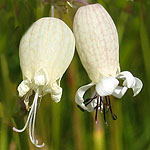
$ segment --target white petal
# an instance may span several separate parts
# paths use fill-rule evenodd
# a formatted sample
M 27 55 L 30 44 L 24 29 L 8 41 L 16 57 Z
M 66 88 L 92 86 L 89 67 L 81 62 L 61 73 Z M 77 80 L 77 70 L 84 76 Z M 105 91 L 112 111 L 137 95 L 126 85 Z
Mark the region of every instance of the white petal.
M 62 89 L 59 84 L 60 80 L 59 82 L 60 78 L 59 80 L 55 81 L 50 88 L 50 92 L 52 100 L 54 100 L 57 104 L 61 99 L 62 93 Z
M 82 108 L 86 110 L 88 110 L 88 109 L 83 102 L 84 102 L 84 98 L 83 97 L 86 91 L 93 86 L 94 86 L 94 83 L 90 83 L 90 84 L 80 87 L 77 91 L 75 96 L 75 100 L 78 105 Z
M 39 70 L 35 72 L 34 79 L 35 85 L 40 86 L 44 86 L 45 85 L 47 81 L 47 77 L 45 72 L 41 67 Z
M 78 9 L 75 15 L 73 25 L 73 29 L 76 41 L 76 47 L 81 61 L 90 78 L 94 83 L 98 82 L 102 75 L 110 75 L 115 76 L 119 65 L 119 49 L 118 34 L 114 23 L 111 17 L 102 5 L 98 4 L 89 4 L 89 5 L 81 7 Z
M 120 79 L 124 80 L 123 85 L 124 86 L 129 87 L 127 88 L 132 88 L 135 84 L 135 79 L 133 75 L 128 71 L 124 71 L 120 73 L 117 77 L 119 79 Z
M 100 80 L 96 85 L 96 92 L 101 96 L 113 95 L 112 94 L 113 92 L 117 86 L 118 86 L 119 82 L 116 78 L 109 76 L 111 77 L 108 77 L 100 79 Z
M 87 105 L 87 109 L 88 107 L 87 111 L 90 112 L 94 111 L 96 109 L 94 109 L 97 105 L 97 98 L 96 98 L 94 99 L 93 99 L 91 103 Z
M 141 91 L 143 84 L 141 80 L 133 76 L 130 72 L 126 71 L 122 72 L 116 77 L 119 79 L 120 79 L 124 80 L 123 85 L 124 87 L 131 88 L 133 89 L 134 95 L 135 96 Z
M 52 17 L 43 17 L 45 18 L 41 18 L 34 23 L 32 25 L 27 31 L 22 38 L 20 43 L 19 50 L 20 63 L 23 75 L 27 77 L 33 81 L 38 85 L 45 85 L 45 83 L 51 84 L 59 78 L 63 76 L 64 73 L 68 67 L 73 57 L 75 49 L 75 40 L 74 35 L 69 27 L 60 19 Z M 43 70 L 47 76 L 46 75 L 46 79 L 45 76 L 42 72 L 42 71 L 38 73 L 38 76 L 34 76 L 36 71 L 40 68 L 43 68 Z
M 119 98 L 123 98 L 122 97 L 126 92 L 128 88 L 126 87 L 117 86 L 112 95 L 115 97 Z
M 135 82 L 136 80 L 135 85 L 132 89 L 133 89 L 134 95 L 135 96 L 140 92 L 143 86 L 143 84 L 141 80 L 135 77 Z
M 30 81 L 27 79 L 25 80 L 23 80 L 19 85 L 17 89 L 19 93 L 19 96 L 22 97 L 31 89 L 30 85 Z

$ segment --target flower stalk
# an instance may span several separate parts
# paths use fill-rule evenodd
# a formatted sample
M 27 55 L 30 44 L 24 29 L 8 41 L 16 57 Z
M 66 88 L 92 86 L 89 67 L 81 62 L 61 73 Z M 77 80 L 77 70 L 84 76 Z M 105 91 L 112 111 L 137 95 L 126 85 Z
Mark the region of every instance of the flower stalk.
M 88 2 L 85 0 L 72 0 L 73 2 L 77 2 L 81 3 L 86 6 L 87 4 L 88 6 Z
M 38 140 L 35 139 L 35 122 L 37 110 L 37 107 L 39 95 L 39 89 L 37 89 L 37 93 L 36 91 L 35 96 L 33 102 L 31 106 L 31 108 L 29 112 L 29 114 L 25 125 L 22 129 L 18 129 L 14 127 L 13 128 L 14 131 L 17 132 L 21 132 L 25 131 L 28 125 L 29 125 L 29 136 L 31 141 L 36 147 L 40 148 L 44 146 L 45 145 L 44 143 L 40 145 L 38 144 Z
M 54 0 L 51 0 L 51 17 L 54 17 Z

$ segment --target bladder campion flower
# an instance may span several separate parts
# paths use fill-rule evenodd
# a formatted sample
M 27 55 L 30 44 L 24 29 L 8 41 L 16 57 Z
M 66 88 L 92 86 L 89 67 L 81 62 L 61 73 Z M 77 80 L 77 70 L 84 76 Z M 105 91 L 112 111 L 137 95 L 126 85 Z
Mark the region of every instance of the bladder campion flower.
M 30 109 L 28 117 L 25 125 L 23 129 L 19 130 L 20 129 L 13 128 L 14 131 L 19 132 L 23 132 L 26 128 L 29 123 L 29 133 L 30 139 L 33 144 L 38 147 L 43 147 L 44 143 L 41 145 L 38 144 L 38 140 L 35 139 L 34 131 L 37 108 L 39 98 L 41 99 L 43 95 L 47 94 L 51 94 L 51 98 L 56 102 L 60 101 L 62 94 L 62 89 L 60 86 L 60 81 L 64 73 L 68 67 L 72 59 L 74 54 L 75 44 L 75 39 L 73 34 L 69 27 L 60 19 L 49 17 L 45 17 L 47 18 L 42 18 L 35 22 L 28 30 L 22 38 L 20 44 L 19 51 L 20 63 L 23 75 L 23 80 L 18 87 L 19 97 L 25 97 L 24 103 L 25 102 L 27 109 Z M 28 107 L 29 99 L 34 90 L 35 96 L 32 105 Z
M 116 120 L 116 115 L 112 111 L 110 100 L 110 94 L 120 99 L 124 95 L 128 88 L 132 88 L 135 97 L 141 90 L 142 86 L 141 80 L 133 76 L 130 72 L 126 71 L 120 72 L 119 57 L 119 49 L 118 34 L 114 23 L 112 19 L 102 5 L 98 4 L 94 4 L 85 6 L 79 8 L 76 13 L 74 18 L 73 29 L 76 41 L 76 46 L 80 59 L 92 82 L 90 84 L 80 87 L 76 93 L 75 100 L 79 107 L 90 112 L 96 110 L 95 119 L 97 123 L 97 112 L 99 108 L 104 115 L 104 120 L 107 125 L 106 117 L 105 114 L 107 110 L 110 110 L 113 119 Z M 95 91 L 92 98 L 84 100 L 83 96 L 90 87 L 95 86 Z M 123 84 L 119 83 L 120 80 L 123 80 Z

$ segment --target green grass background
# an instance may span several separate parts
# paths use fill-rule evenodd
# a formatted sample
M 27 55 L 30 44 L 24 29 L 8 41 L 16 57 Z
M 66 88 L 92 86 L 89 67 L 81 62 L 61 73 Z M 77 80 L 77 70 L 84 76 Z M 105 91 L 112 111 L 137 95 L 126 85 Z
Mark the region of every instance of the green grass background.
M 112 17 L 117 27 L 120 45 L 120 60 L 121 70 L 130 70 L 134 75 L 142 80 L 144 85 L 140 94 L 136 97 L 132 97 L 132 90 L 129 90 L 121 100 L 119 100 L 111 97 L 113 110 L 119 118 L 115 121 L 112 120 L 110 114 L 106 114 L 109 124 L 107 128 L 103 121 L 103 116 L 99 112 L 98 119 L 98 124 L 95 126 L 94 119 L 94 113 L 82 112 L 76 106 L 74 98 L 76 90 L 81 86 L 90 82 L 87 74 L 82 66 L 77 53 L 76 53 L 70 66 L 64 75 L 61 84 L 63 90 L 63 94 L 61 102 L 57 104 L 50 99 L 50 95 L 44 96 L 41 103 L 36 120 L 36 138 L 41 142 L 45 142 L 46 146 L 42 150 L 126 150 L 150 150 L 150 0 L 92 0 L 88 3 L 99 3 L 104 6 Z M 28 130 L 22 133 L 16 133 L 12 131 L 12 127 L 16 125 L 19 129 L 23 127 L 28 113 L 23 104 L 23 100 L 20 100 L 16 89 L 22 78 L 19 62 L 18 50 L 20 39 L 30 25 L 39 18 L 46 16 L 50 16 L 50 2 L 47 0 L 0 0 L 0 150 L 32 150 L 37 149 L 31 143 L 28 137 Z M 72 29 L 73 16 L 76 10 L 69 7 L 66 2 L 66 0 L 55 0 L 55 16 L 63 19 Z

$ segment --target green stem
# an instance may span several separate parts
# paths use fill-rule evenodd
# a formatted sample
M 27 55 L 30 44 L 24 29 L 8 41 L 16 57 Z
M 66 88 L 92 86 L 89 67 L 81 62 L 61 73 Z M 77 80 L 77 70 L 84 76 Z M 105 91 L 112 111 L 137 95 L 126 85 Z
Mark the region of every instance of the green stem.
M 74 2 L 78 2 L 83 4 L 84 5 L 88 5 L 88 2 L 84 0 L 73 0 Z

